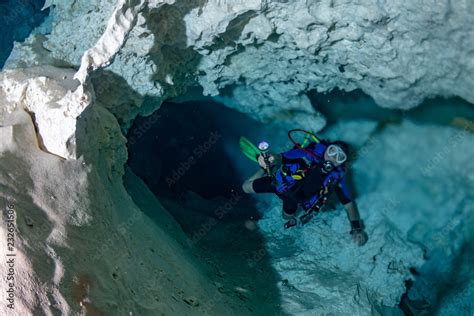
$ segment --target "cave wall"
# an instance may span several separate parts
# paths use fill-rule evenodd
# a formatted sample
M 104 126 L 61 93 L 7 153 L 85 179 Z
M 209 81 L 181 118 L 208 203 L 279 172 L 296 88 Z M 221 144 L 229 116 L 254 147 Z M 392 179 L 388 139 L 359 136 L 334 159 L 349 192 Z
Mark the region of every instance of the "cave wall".
M 249 310 L 237 297 L 218 291 L 224 286 L 228 290 L 228 285 L 213 283 L 214 271 L 198 255 L 177 223 L 138 177 L 123 168 L 127 157 L 125 141 L 116 118 L 104 107 L 95 101 L 93 90 L 83 90 L 77 81 L 72 80 L 73 70 L 42 66 L 44 67 L 4 71 L 0 73 L 0 196 L 6 222 L 0 226 L 0 255 L 4 258 L 14 255 L 14 265 L 0 265 L 0 274 L 6 278 L 10 272 L 15 278 L 0 283 L 0 290 L 4 293 L 13 288 L 11 308 L 7 306 L 6 300 L 1 303 L 2 315 L 106 315 L 156 315 L 157 311 L 169 315 L 200 315 L 208 313 L 235 315 L 245 315 Z M 81 109 L 81 99 L 71 98 L 75 90 L 91 97 L 86 108 L 76 117 L 67 110 Z M 64 128 L 64 137 L 59 137 L 48 121 L 55 127 L 74 127 L 74 132 Z M 159 220 L 153 222 L 145 212 L 151 210 Z M 13 246 L 7 247 L 7 239 L 13 231 Z M 58 141 L 55 146 L 45 146 L 47 139 Z M 48 148 L 65 150 L 52 153 Z M 131 193 L 126 191 L 124 178 Z M 7 206 L 9 214 L 7 227 Z
M 297 123 L 319 130 L 324 124 L 324 118 L 314 111 L 305 93 L 312 89 L 323 92 L 338 88 L 349 91 L 358 88 L 374 98 L 379 105 L 386 107 L 411 108 L 431 96 L 459 96 L 474 103 L 473 87 L 472 40 L 474 35 L 471 27 L 474 5 L 469 1 L 429 1 L 417 2 L 395 1 L 265 1 L 261 0 L 237 1 L 210 0 L 206 1 L 172 1 L 159 8 L 153 4 L 139 11 L 136 25 L 131 31 L 124 46 L 107 69 L 111 73 L 106 78 L 117 76 L 124 79 L 114 86 L 102 80 L 103 93 L 108 96 L 116 94 L 123 96 L 110 103 L 111 109 L 119 118 L 123 126 L 127 126 L 136 114 L 150 114 L 164 99 L 181 94 L 191 85 L 200 84 L 206 94 L 219 96 L 224 103 L 266 123 L 276 119 L 284 123 Z M 105 30 L 108 18 L 114 9 L 115 1 L 68 1 L 52 0 L 47 2 L 55 16 L 52 33 L 44 37 L 31 38 L 24 44 L 17 44 L 5 67 L 13 67 L 63 61 L 78 66 L 83 52 L 94 44 Z M 144 94 L 156 97 L 155 106 L 139 107 Z M 33 50 L 34 58 L 20 58 Z

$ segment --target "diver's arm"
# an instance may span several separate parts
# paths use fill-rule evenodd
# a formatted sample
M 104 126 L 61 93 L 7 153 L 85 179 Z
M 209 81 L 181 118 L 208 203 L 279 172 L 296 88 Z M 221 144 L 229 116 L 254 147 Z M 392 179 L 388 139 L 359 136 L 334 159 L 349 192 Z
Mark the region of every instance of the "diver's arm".
M 354 202 L 350 202 L 344 205 L 344 206 L 351 224 L 351 230 L 350 234 L 351 234 L 353 240 L 357 245 L 362 246 L 366 243 L 368 239 L 368 235 L 364 230 L 364 225 L 360 218 L 358 210 Z
M 352 201 L 348 203 L 343 205 L 346 210 L 347 216 L 351 224 L 351 228 L 353 229 L 357 229 L 357 225 L 359 228 L 359 229 L 363 229 L 362 224 L 360 223 L 359 226 L 355 222 L 361 222 L 360 216 L 360 215 L 357 208 L 355 203 Z M 355 225 L 356 227 L 353 226 Z
M 361 228 L 362 224 L 356 222 L 360 222 L 360 215 L 356 205 L 352 198 L 352 197 L 346 183 L 345 178 L 342 178 L 338 184 L 335 189 L 336 194 L 339 200 L 346 210 L 347 216 L 351 224 L 351 229 L 357 229 L 357 227 Z
M 362 221 L 356 204 L 353 200 L 348 189 L 344 177 L 338 185 L 335 190 L 338 197 L 340 201 L 343 205 L 346 210 L 347 216 L 350 222 L 351 228 L 351 234 L 354 240 L 357 244 L 361 246 L 365 244 L 368 238 L 368 237 L 364 230 L 364 226 Z

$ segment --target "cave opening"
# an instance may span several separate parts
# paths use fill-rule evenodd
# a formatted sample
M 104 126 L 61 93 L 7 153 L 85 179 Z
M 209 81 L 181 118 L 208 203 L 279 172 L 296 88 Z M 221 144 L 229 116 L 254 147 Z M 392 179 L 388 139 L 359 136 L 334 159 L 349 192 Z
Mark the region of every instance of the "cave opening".
M 182 102 L 164 102 L 159 109 L 149 116 L 136 118 L 128 133 L 129 166 L 133 172 L 143 180 L 151 191 L 162 200 L 186 201 L 192 198 L 190 195 L 210 201 L 229 200 L 238 195 L 240 203 L 245 206 L 234 208 L 223 216 L 223 220 L 232 219 L 257 219 L 261 216 L 252 205 L 253 201 L 251 197 L 244 194 L 241 188 L 242 183 L 255 166 L 252 162 L 248 161 L 240 151 L 238 144 L 241 135 L 261 135 L 265 129 L 262 124 L 237 111 L 209 99 L 210 100 L 190 100 Z M 189 219 L 181 213 L 171 211 L 186 231 Z M 217 217 L 211 211 L 205 215 Z
M 129 157 L 127 167 L 145 183 L 150 191 L 159 199 L 160 203 L 177 221 L 188 238 L 188 243 L 193 246 L 206 261 L 216 268 L 216 282 L 226 284 L 238 294 L 239 299 L 246 301 L 250 310 L 260 314 L 280 314 L 280 295 L 277 286 L 279 279 L 270 262 L 265 243 L 264 237 L 257 228 L 256 222 L 262 215 L 257 208 L 254 198 L 244 193 L 241 188 L 242 181 L 256 171 L 257 166 L 243 155 L 239 147 L 239 137 L 244 136 L 257 139 L 266 133 L 262 124 L 237 111 L 209 99 L 164 102 L 159 109 L 149 116 L 136 118 L 127 134 Z M 158 224 L 163 221 L 158 217 L 160 212 L 146 214 Z
M 180 103 L 172 102 L 164 102 L 159 109 L 149 116 L 145 117 L 137 117 L 128 133 L 129 165 L 132 170 L 145 181 L 151 191 L 157 195 L 178 197 L 188 190 L 194 192 L 206 199 L 221 197 L 229 197 L 234 192 L 239 191 L 243 180 L 242 169 L 248 169 L 250 165 L 238 149 L 239 136 L 261 134 L 264 127 L 244 114 L 228 108 L 223 105 L 211 100 L 198 100 Z

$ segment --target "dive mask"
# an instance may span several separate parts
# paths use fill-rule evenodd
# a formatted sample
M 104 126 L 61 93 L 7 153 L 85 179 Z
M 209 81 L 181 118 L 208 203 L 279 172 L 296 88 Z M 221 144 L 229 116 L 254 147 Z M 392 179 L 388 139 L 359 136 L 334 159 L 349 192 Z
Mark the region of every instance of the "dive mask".
M 327 151 L 328 156 L 334 158 L 337 163 L 340 164 L 344 163 L 347 159 L 347 155 L 346 154 L 339 146 L 332 144 L 328 146 Z

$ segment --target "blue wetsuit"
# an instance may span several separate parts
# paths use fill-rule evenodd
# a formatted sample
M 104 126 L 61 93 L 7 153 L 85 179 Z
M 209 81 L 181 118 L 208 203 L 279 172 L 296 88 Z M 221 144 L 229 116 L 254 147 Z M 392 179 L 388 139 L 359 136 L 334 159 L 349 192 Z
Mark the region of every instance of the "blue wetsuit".
M 258 193 L 271 192 L 276 193 L 283 201 L 283 208 L 286 214 L 295 214 L 299 203 L 306 210 L 310 208 L 319 197 L 321 188 L 326 187 L 330 182 L 342 204 L 346 204 L 353 201 L 345 180 L 345 171 L 344 167 L 340 166 L 328 173 L 322 173 L 320 166 L 324 161 L 324 153 L 328 145 L 320 143 L 312 142 L 305 148 L 312 152 L 314 156 L 300 149 L 293 149 L 282 153 L 282 163 L 279 169 L 275 173 L 273 178 L 267 176 L 254 181 L 253 187 L 254 191 Z M 304 177 L 300 180 L 293 179 L 292 175 L 300 175 L 304 172 Z

